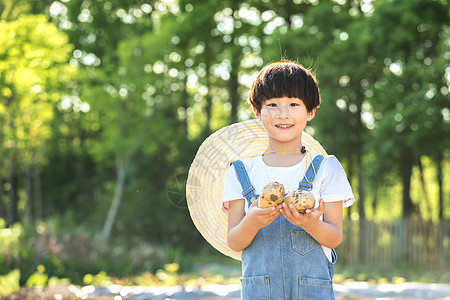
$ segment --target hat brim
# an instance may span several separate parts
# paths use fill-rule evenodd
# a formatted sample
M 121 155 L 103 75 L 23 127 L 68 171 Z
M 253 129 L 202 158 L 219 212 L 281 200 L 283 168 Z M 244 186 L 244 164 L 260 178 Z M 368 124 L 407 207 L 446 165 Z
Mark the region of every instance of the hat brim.
M 241 252 L 234 251 L 228 247 L 227 242 L 228 221 L 227 216 L 222 209 L 223 181 L 231 162 L 240 159 L 261 155 L 268 148 L 268 137 L 261 121 L 255 120 L 241 122 L 224 127 L 211 135 L 202 143 L 194 159 L 189 171 L 186 187 L 186 194 L 189 211 L 194 224 L 205 239 L 215 248 L 224 254 L 238 260 L 241 260 Z M 326 154 L 322 145 L 304 131 L 302 137 L 302 144 L 309 150 L 321 154 Z

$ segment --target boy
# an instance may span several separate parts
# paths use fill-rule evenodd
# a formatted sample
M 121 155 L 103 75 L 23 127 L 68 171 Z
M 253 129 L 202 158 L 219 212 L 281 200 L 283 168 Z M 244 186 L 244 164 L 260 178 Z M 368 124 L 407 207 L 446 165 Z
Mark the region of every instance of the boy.
M 251 87 L 248 100 L 258 120 L 262 122 L 268 136 L 268 146 L 263 154 L 234 162 L 225 175 L 222 200 L 224 208 L 228 210 L 228 247 L 237 252 L 242 251 L 242 299 L 335 299 L 332 288 L 333 266 L 336 260 L 336 255 L 333 249 L 342 242 L 342 209 L 354 203 L 354 196 L 344 171 L 338 160 L 333 156 L 321 156 L 302 147 L 302 134 L 307 122 L 312 120 L 321 102 L 319 89 L 313 74 L 302 66 L 293 62 L 279 62 L 267 65 L 260 72 Z M 316 198 L 316 207 L 304 214 L 298 213 L 293 204 L 289 206 L 283 203 L 275 207 L 259 208 L 256 194 L 268 183 L 276 181 L 282 183 L 287 193 L 298 189 L 301 179 Z M 311 165 L 313 159 L 316 163 Z

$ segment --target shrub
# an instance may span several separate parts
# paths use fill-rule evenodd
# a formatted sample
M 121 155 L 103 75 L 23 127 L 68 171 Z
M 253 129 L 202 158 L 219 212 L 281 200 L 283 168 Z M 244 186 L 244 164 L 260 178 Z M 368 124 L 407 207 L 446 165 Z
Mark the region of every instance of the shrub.
M 141 241 L 129 241 L 125 242 L 119 238 L 114 238 L 108 243 L 103 242 L 91 228 L 73 222 L 68 218 L 53 218 L 34 225 L 26 225 L 16 224 L 6 229 L 4 223 L 0 218 L 0 275 L 4 275 L 14 269 L 20 270 L 20 284 L 35 285 L 42 285 L 47 283 L 48 278 L 68 278 L 72 283 L 82 284 L 85 274 L 101 274 L 102 270 L 106 274 L 119 277 L 137 274 L 147 271 L 153 272 L 165 264 L 167 260 L 164 247 L 157 246 Z
M 0 276 L 0 297 L 1 295 L 5 296 L 13 293 L 19 290 L 20 288 L 19 279 L 20 281 L 20 272 L 17 268 L 9 273 L 3 276 Z

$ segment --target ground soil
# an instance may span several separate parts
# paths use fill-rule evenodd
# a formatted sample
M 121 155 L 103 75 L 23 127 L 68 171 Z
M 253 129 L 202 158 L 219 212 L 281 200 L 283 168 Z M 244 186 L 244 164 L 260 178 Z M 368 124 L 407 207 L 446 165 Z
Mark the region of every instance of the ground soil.
M 410 283 L 405 283 L 405 288 L 410 292 L 401 292 L 398 294 L 388 294 L 381 298 L 373 293 L 385 290 L 387 286 L 382 285 L 378 286 L 372 286 L 356 290 L 352 283 L 343 287 L 351 289 L 349 291 L 336 293 L 336 300 L 368 300 L 383 299 L 387 300 L 394 299 L 410 300 L 417 299 L 425 299 L 450 300 L 450 285 L 446 284 L 434 284 L 434 286 Z M 81 299 L 102 300 L 117 300 L 116 295 L 100 295 L 93 293 L 81 295 L 76 293 L 82 288 L 72 285 L 61 285 L 53 287 L 41 287 L 23 288 L 11 295 L 4 297 L 0 297 L 3 300 L 77 300 Z M 195 299 L 208 300 L 231 299 L 236 300 L 236 297 L 231 298 L 227 298 L 216 296 L 203 297 L 197 298 L 187 294 L 186 297 L 176 297 L 176 299 Z M 142 296 L 133 299 L 164 299 L 164 298 L 148 298 Z M 436 289 L 435 297 L 431 294 L 433 289 Z M 128 296 L 123 299 L 132 299 L 134 298 Z
M 1 298 L 0 299 L 5 300 L 77 300 L 81 299 L 69 290 L 68 286 L 59 286 L 55 287 L 48 287 L 44 288 L 40 287 L 22 288 L 17 292 L 11 295 Z M 336 300 L 367 300 L 372 299 L 361 296 L 355 295 L 341 295 L 336 298 Z M 96 300 L 114 300 L 115 296 L 101 296 L 91 295 L 83 299 Z M 212 298 L 200 298 L 203 300 L 213 300 L 223 299 L 218 297 Z

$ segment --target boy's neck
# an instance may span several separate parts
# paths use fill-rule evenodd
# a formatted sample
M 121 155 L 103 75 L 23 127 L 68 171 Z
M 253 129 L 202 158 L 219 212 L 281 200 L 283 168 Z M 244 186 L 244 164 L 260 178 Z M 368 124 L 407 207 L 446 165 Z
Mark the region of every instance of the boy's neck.
M 298 163 L 305 157 L 305 153 L 302 153 L 301 148 L 272 150 L 268 148 L 262 156 L 264 163 L 269 166 L 278 167 L 289 167 L 294 165 Z

